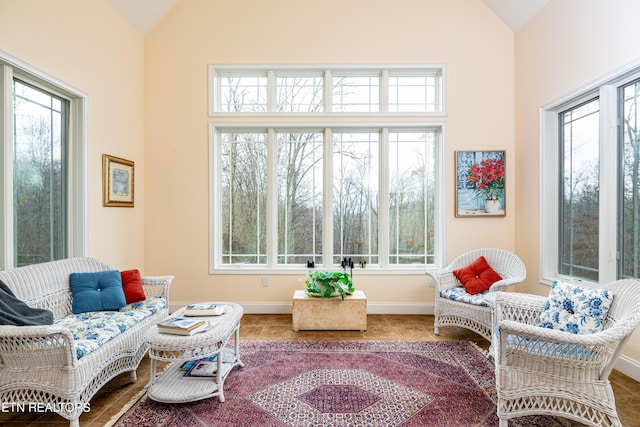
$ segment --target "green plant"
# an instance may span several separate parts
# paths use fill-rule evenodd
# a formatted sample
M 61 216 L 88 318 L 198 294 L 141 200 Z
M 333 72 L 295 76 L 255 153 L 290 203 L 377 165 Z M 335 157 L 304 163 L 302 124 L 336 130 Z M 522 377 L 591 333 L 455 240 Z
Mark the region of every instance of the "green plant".
M 307 293 L 318 295 L 324 298 L 329 298 L 337 293 L 344 299 L 347 293 L 352 293 L 354 290 L 353 284 L 351 278 L 348 273 L 337 271 L 310 271 L 306 281 Z

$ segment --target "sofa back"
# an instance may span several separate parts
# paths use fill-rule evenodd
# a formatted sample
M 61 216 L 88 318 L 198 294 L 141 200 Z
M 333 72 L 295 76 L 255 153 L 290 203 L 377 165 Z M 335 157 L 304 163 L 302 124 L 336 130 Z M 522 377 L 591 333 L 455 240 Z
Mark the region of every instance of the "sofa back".
M 69 283 L 69 274 L 76 272 L 93 272 L 116 269 L 97 259 L 86 257 L 59 260 L 0 271 L 0 278 L 14 293 L 16 297 L 22 300 L 31 307 L 46 309 L 52 311 L 55 319 L 71 313 L 72 300 Z

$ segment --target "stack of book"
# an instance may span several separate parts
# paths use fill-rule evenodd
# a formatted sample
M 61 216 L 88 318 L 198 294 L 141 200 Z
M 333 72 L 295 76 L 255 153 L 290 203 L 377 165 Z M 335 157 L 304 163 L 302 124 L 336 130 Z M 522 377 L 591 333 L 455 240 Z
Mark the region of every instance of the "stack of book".
M 202 320 L 189 319 L 182 317 L 173 317 L 160 322 L 157 325 L 158 332 L 163 333 L 189 336 L 208 329 L 210 326 L 209 322 Z
M 227 310 L 227 306 L 223 304 L 207 303 L 201 303 L 199 304 L 194 304 L 186 306 L 184 310 L 183 315 L 188 317 L 209 316 L 216 316 L 224 314 Z

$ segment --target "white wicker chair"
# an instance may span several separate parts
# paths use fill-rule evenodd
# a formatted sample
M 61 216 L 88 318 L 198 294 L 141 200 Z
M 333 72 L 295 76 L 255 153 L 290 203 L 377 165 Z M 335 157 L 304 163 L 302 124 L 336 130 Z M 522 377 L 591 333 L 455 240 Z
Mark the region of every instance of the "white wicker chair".
M 469 251 L 457 257 L 444 269 L 426 272 L 435 282 L 434 334 L 438 335 L 440 326 L 459 326 L 473 331 L 479 334 L 489 341 L 491 340 L 493 322 L 492 317 L 492 304 L 490 295 L 498 291 L 504 291 L 508 286 L 523 282 L 526 277 L 526 269 L 522 260 L 515 254 L 506 250 L 489 248 Z M 502 280 L 494 283 L 486 293 L 471 295 L 467 294 L 461 284 L 452 272 L 457 269 L 466 266 L 480 256 L 484 256 L 490 266 L 501 276 Z M 451 295 L 446 295 L 452 289 L 458 292 L 453 300 Z M 463 298 L 459 298 L 462 294 Z
M 513 293 L 496 293 L 495 310 L 497 332 L 494 337 L 493 347 L 496 353 L 496 377 L 498 400 L 497 412 L 500 419 L 500 427 L 506 427 L 509 419 L 532 414 L 549 414 L 571 419 L 594 427 L 611 426 L 621 426 L 617 413 L 612 389 L 608 377 L 627 340 L 640 321 L 640 281 L 627 279 L 612 282 L 604 286 L 614 294 L 603 332 L 580 335 L 536 326 L 538 316 L 546 301 L 547 297 Z

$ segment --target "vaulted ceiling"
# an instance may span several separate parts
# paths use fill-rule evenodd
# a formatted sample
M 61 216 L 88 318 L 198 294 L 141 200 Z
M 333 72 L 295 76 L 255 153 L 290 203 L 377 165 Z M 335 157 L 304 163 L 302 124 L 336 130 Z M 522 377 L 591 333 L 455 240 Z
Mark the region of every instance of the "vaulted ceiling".
M 180 0 L 108 0 L 110 4 L 134 26 L 141 34 L 146 35 Z M 549 0 L 482 0 L 512 31 L 516 32 L 543 7 Z

